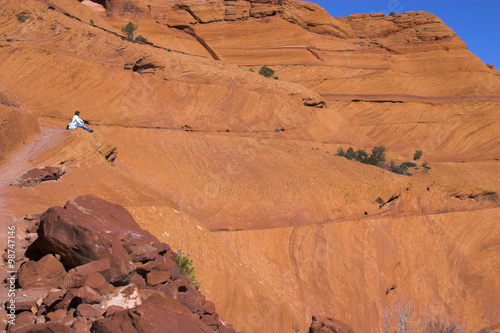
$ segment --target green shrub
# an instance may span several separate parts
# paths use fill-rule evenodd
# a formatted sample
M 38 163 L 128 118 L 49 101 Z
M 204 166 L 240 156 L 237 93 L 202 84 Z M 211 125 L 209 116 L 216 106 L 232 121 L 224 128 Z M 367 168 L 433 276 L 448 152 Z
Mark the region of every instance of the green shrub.
M 372 165 L 377 166 L 381 163 L 380 162 L 375 156 L 371 155 L 369 155 L 369 156 L 362 161 L 361 161 L 362 163 Z
M 90 24 L 93 25 L 95 24 L 93 23 L 95 23 L 93 19 L 90 19 Z
M 254 72 L 255 72 L 253 68 L 250 68 L 249 71 L 253 73 Z
M 395 173 L 402 175 L 412 176 L 413 175 L 412 173 L 408 171 L 408 168 L 416 167 L 417 165 L 416 163 L 410 162 L 404 162 L 399 165 L 398 166 L 394 160 L 392 160 L 389 167 L 386 169 L 388 170 Z
M 274 77 L 275 80 L 279 80 L 279 77 L 277 76 Z
M 137 42 L 147 43 L 148 42 L 146 38 L 141 35 L 138 35 L 135 39 L 136 43 Z
M 380 162 L 385 161 L 385 157 L 386 149 L 384 146 L 377 146 L 372 149 L 372 155 Z
M 402 165 L 401 166 L 407 169 L 407 168 L 416 167 L 417 165 L 416 163 L 412 162 L 404 162 L 400 164 Z
M 417 164 L 413 162 L 404 162 L 399 165 L 393 160 L 389 163 L 385 162 L 385 156 L 386 148 L 383 146 L 373 147 L 372 154 L 368 154 L 364 149 L 359 149 L 356 151 L 351 147 L 349 147 L 346 152 L 342 147 L 338 148 L 336 155 L 344 157 L 350 160 L 354 160 L 364 164 L 374 165 L 392 172 L 403 175 L 411 176 L 413 173 L 408 172 L 408 168 L 417 167 Z
M 120 30 L 127 35 L 127 39 L 132 42 L 133 42 L 134 39 L 133 38 L 135 31 L 139 28 L 134 23 L 130 22 L 128 22 L 128 24 Z
M 275 71 L 265 65 L 261 67 L 259 71 L 259 74 L 267 78 L 273 77 Z
M 413 156 L 414 161 L 415 160 L 419 160 L 422 157 L 423 153 L 421 150 L 416 150 Z
M 400 166 L 400 165 L 398 166 L 394 160 L 391 160 L 390 167 L 389 166 L 389 171 L 390 171 L 397 174 L 404 175 L 405 175 L 406 171 L 406 168 Z
M 358 151 L 356 151 L 354 155 L 354 159 L 360 162 L 363 162 L 367 157 L 368 159 L 368 155 L 365 150 L 361 149 L 358 149 Z
M 393 11 L 391 11 L 389 15 L 391 16 L 395 16 L 397 14 Z
M 353 160 L 354 158 L 355 153 L 353 148 L 351 146 L 346 152 L 344 156 L 346 158 L 350 160 Z
M 195 271 L 195 269 L 193 265 L 193 260 L 188 258 L 191 254 L 191 252 L 185 254 L 180 250 L 178 250 L 174 255 L 173 259 L 176 263 L 178 268 L 182 275 L 186 277 L 193 285 L 197 290 L 198 288 L 198 284 L 196 280 Z
M 367 164 L 378 166 L 380 162 L 385 160 L 385 147 L 375 147 L 372 152 L 377 152 L 378 157 L 372 154 L 369 155 L 364 149 L 359 149 L 356 151 L 351 147 L 345 152 L 342 147 L 339 147 L 336 155 L 344 157 L 350 160 L 355 160 L 362 163 Z M 382 156 L 382 160 L 380 159 Z
M 24 23 L 29 17 L 29 11 L 24 11 L 20 13 L 17 16 L 17 18 L 20 23 Z

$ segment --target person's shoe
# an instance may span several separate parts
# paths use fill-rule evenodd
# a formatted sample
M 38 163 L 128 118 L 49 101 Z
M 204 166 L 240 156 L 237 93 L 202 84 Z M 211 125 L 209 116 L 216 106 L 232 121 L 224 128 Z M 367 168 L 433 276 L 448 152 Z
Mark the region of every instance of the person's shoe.
M 91 129 L 90 132 L 91 133 L 93 133 L 95 131 Z

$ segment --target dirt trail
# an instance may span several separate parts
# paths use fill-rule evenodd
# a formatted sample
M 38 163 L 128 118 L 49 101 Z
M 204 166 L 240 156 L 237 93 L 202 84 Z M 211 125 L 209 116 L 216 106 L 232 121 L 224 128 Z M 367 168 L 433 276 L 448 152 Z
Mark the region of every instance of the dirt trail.
M 38 166 L 33 164 L 32 159 L 38 156 L 54 146 L 61 140 L 64 129 L 58 129 L 41 127 L 41 134 L 37 136 L 21 148 L 10 155 L 0 166 L 0 231 L 0 248 L 4 250 L 7 240 L 7 226 L 17 219 L 23 216 L 15 216 L 14 213 L 5 206 L 6 190 L 11 182 L 30 169 Z
M 34 158 L 56 145 L 60 141 L 62 134 L 65 130 L 63 129 L 58 129 L 43 127 L 41 127 L 41 134 L 34 138 L 28 143 L 18 150 L 12 153 L 13 154 L 0 165 L 0 196 L 5 186 L 7 186 L 14 180 L 30 168 L 37 167 L 30 161 Z

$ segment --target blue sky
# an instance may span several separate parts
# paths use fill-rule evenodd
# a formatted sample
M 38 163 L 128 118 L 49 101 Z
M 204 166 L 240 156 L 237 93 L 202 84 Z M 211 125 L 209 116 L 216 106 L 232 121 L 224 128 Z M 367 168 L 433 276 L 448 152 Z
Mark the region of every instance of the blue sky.
M 318 4 L 328 11 L 332 17 L 345 16 L 357 13 L 368 13 L 381 12 L 388 15 L 391 11 L 402 13 L 407 11 L 422 10 L 429 12 L 437 16 L 457 34 L 467 45 L 469 50 L 479 57 L 486 64 L 494 64 L 496 69 L 500 69 L 500 0 L 307 0 Z

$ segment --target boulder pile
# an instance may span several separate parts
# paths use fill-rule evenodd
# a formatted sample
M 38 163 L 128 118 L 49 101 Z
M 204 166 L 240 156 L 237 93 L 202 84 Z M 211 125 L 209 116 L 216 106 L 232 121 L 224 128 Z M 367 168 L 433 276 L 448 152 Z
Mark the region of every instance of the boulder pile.
M 26 232 L 19 230 L 26 238 L 18 243 L 16 263 L 18 270 L 16 285 L 16 308 L 15 325 L 2 318 L 3 329 L 11 333 L 47 332 L 91 333 L 120 332 L 125 333 L 148 332 L 215 332 L 228 333 L 236 331 L 217 314 L 214 304 L 206 299 L 179 270 L 174 260 L 174 253 L 168 244 L 161 242 L 148 232 L 139 227 L 126 208 L 89 195 L 79 197 L 73 201 L 68 201 L 64 207 L 51 207 L 42 214 L 30 214 L 25 217 Z M 1 301 L 7 301 L 4 294 Z

